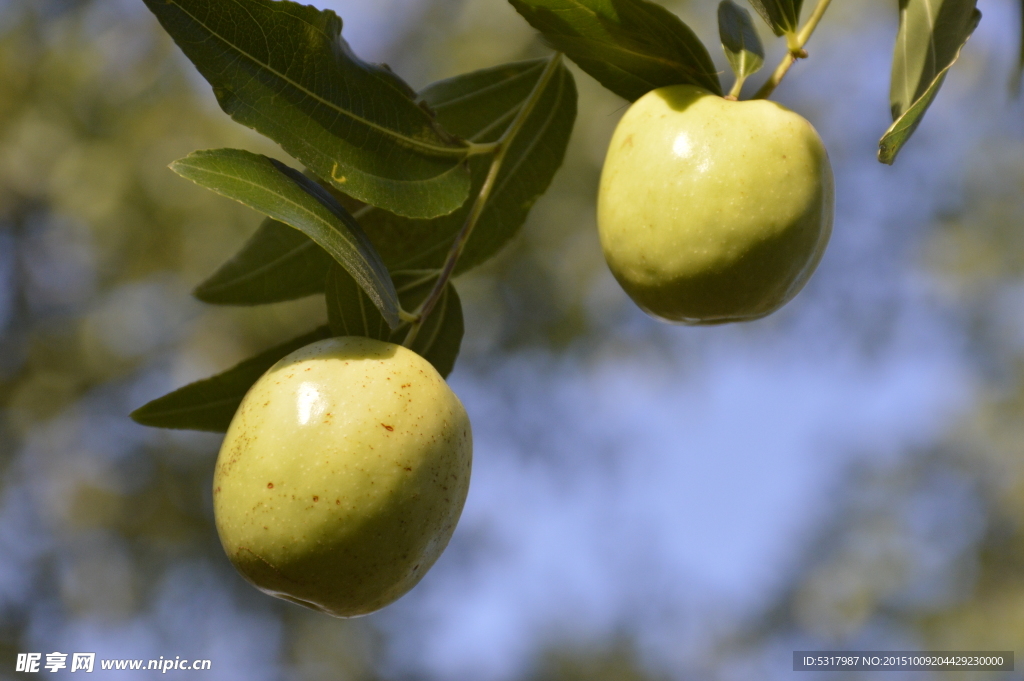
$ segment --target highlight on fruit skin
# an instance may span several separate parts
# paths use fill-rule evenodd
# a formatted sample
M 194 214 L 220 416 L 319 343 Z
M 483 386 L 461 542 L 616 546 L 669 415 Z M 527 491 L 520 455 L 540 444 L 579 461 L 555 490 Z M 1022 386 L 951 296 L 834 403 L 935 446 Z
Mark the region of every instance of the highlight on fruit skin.
M 830 237 L 834 212 L 834 180 L 826 148 L 808 120 L 769 100 L 731 101 L 689 84 L 654 89 L 636 101 L 625 114 L 612 136 L 601 177 L 598 201 L 598 227 L 603 251 L 613 275 L 636 304 L 656 318 L 689 324 L 711 324 L 758 319 L 779 309 L 802 289 L 820 261 Z
M 405 347 L 362 337 L 337 337 L 315 342 L 279 360 L 247 393 L 228 430 L 217 461 L 213 483 L 216 526 L 227 557 L 247 580 L 268 594 L 336 616 L 349 617 L 370 613 L 398 599 L 418 583 L 447 546 L 462 510 L 468 490 L 472 453 L 471 426 L 462 404 L 429 362 Z

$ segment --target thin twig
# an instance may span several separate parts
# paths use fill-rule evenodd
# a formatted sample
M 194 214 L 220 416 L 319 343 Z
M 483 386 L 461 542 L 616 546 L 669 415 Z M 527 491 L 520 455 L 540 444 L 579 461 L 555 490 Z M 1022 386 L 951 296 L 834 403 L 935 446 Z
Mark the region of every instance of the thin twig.
M 560 65 L 562 53 L 555 53 L 546 66 L 544 71 L 513 121 L 493 146 L 494 156 L 484 182 L 480 189 L 468 215 L 452 245 L 434 287 L 414 314 L 415 318 L 402 344 L 406 347 L 411 347 L 422 325 L 441 298 L 470 237 L 485 208 L 505 157 L 513 139 L 521 130 L 526 120 L 539 100 L 541 95 Z
M 771 76 L 755 94 L 752 99 L 767 99 L 783 79 L 790 68 L 797 59 L 806 58 L 807 54 L 804 48 L 831 2 L 831 0 L 819 0 L 818 4 L 806 22 L 795 35 L 787 37 L 788 51 L 774 71 Z

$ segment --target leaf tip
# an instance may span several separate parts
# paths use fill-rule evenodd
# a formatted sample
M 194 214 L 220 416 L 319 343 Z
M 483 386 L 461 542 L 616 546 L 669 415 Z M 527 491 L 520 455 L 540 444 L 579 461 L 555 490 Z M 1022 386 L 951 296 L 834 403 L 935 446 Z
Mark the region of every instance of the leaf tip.
M 209 288 L 206 282 L 203 282 L 192 289 L 191 294 L 195 299 L 208 304 L 217 304 L 217 301 L 215 297 L 211 297 Z
M 392 309 L 391 306 L 386 306 L 386 308 L 383 312 L 383 317 L 391 330 L 396 330 L 404 323 L 401 319 L 397 309 Z
M 149 407 L 154 403 L 150 402 L 134 410 L 128 414 L 128 417 L 137 424 L 149 427 L 159 427 L 159 425 L 153 422 Z
M 880 141 L 877 158 L 880 163 L 890 166 L 894 165 L 895 158 L 898 152 L 898 149 L 886 144 L 884 139 Z

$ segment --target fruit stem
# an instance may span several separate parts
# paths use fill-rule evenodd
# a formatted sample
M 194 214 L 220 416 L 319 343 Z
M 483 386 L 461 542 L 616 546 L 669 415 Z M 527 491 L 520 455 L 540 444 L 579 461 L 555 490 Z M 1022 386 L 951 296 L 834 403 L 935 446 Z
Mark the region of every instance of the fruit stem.
M 820 21 L 832 0 L 819 0 L 819 2 L 810 16 L 798 33 L 798 44 L 801 49 L 804 47 Z
M 491 145 L 478 145 L 481 147 L 490 146 L 494 154 L 489 170 L 467 217 L 451 246 L 444 264 L 432 289 L 413 315 L 414 319 L 403 342 L 404 347 L 411 348 L 421 327 L 445 292 L 446 287 L 454 272 L 457 263 L 486 205 L 512 141 L 520 131 L 553 76 L 561 65 L 562 53 L 556 52 L 549 60 L 544 71 L 528 97 L 521 106 L 514 119 L 498 140 Z
M 804 47 L 813 33 L 832 0 L 819 0 L 817 5 L 803 26 L 798 31 L 793 39 L 787 39 L 788 49 L 786 54 L 771 76 L 755 94 L 752 99 L 767 99 L 781 82 L 792 65 L 798 59 L 808 57 Z
M 726 97 L 728 99 L 738 100 L 743 85 L 747 77 L 737 75 L 733 86 L 730 91 Z

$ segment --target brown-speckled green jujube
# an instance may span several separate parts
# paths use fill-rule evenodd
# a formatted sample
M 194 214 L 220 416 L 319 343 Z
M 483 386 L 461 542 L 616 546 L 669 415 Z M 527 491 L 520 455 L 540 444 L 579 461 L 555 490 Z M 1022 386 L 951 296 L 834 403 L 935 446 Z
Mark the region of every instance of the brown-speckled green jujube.
M 470 422 L 460 401 L 428 361 L 402 346 L 360 337 L 341 337 L 316 342 L 283 358 L 251 387 L 228 429 L 217 461 L 213 484 L 216 524 L 225 552 L 241 574 L 263 592 L 337 616 L 348 617 L 370 613 L 396 600 L 416 585 L 446 547 L 461 513 L 469 486 L 472 445 Z

